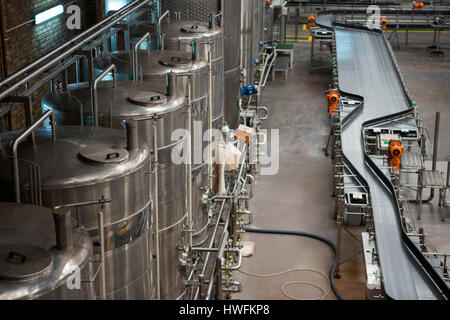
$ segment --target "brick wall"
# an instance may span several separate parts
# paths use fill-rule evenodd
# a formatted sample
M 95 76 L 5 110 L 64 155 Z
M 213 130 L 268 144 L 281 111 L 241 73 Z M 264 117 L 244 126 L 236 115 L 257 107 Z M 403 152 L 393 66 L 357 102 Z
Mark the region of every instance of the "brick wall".
M 6 45 L 6 53 L 5 51 L 7 66 L 9 76 L 10 75 L 74 36 L 91 25 L 96 23 L 104 17 L 104 0 L 2 0 L 1 3 L 3 15 L 3 23 L 5 31 Z M 59 4 L 63 4 L 66 12 L 67 6 L 74 4 L 79 6 L 81 10 L 81 22 L 82 30 L 69 30 L 66 25 L 67 14 L 62 14 L 36 26 L 33 21 L 35 14 L 42 12 Z M 2 130 L 13 130 L 24 126 L 23 108 L 17 107 L 7 115 L 7 121 L 0 119 L 0 130 L 6 122 L 9 127 Z M 49 85 L 46 85 L 33 96 L 34 108 L 34 116 L 40 115 L 40 96 L 49 91 Z

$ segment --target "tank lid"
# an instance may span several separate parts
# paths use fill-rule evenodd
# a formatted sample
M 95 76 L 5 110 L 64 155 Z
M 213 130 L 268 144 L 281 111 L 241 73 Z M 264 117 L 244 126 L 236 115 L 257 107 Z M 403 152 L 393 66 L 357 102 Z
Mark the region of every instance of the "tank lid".
M 182 53 L 178 54 L 174 52 L 161 52 L 161 54 L 160 63 L 165 66 L 174 66 L 172 67 L 189 66 L 192 62 L 192 58 L 189 57 Z
M 187 24 L 183 26 L 182 25 L 181 30 L 182 32 L 191 33 L 204 33 L 208 32 L 208 28 L 207 28 L 204 26 L 196 24 Z
M 167 97 L 163 94 L 155 92 L 149 91 L 133 91 L 129 93 L 127 100 L 131 103 L 141 106 L 146 107 L 152 107 L 167 103 Z
M 6 245 L 0 246 L 0 279 L 4 280 L 21 281 L 28 280 L 39 277 L 51 269 L 53 261 L 51 253 L 46 249 L 36 246 L 28 244 L 8 244 Z
M 84 147 L 80 149 L 79 153 L 81 157 L 90 161 L 101 164 L 116 164 L 128 160 L 129 156 L 128 152 L 125 148 L 118 146 L 114 146 L 99 144 L 95 144 Z

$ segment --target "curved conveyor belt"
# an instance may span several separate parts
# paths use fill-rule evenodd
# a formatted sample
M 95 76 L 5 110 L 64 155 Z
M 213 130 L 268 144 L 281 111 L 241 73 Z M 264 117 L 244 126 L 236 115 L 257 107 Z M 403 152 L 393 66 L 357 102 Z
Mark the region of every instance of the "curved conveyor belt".
M 412 106 L 406 94 L 383 34 L 379 31 L 347 26 L 331 25 L 331 14 L 324 13 L 317 16 L 317 25 L 335 29 L 337 60 L 340 90 L 363 97 L 362 110 L 350 121 L 346 123 L 342 130 L 342 148 L 345 161 L 365 183 L 369 187 L 376 234 L 376 241 L 384 288 L 387 296 L 392 299 L 449 299 L 448 288 L 445 283 L 431 267 L 405 233 L 400 223 L 398 203 L 391 184 L 384 174 L 383 170 L 376 166 L 364 152 L 362 139 L 354 138 L 362 136 L 362 129 L 367 123 L 376 119 L 408 111 Z

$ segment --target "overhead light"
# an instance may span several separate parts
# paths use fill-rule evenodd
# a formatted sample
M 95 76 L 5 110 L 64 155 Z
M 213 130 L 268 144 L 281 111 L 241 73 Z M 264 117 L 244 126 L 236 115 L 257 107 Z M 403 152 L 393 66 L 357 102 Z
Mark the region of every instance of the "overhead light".
M 120 9 L 125 6 L 126 2 L 127 1 L 119 0 L 107 0 L 105 8 L 106 8 L 106 12 L 119 10 Z
M 35 15 L 35 23 L 36 25 L 44 22 L 63 13 L 64 13 L 64 7 L 63 5 L 59 5 L 54 7 Z

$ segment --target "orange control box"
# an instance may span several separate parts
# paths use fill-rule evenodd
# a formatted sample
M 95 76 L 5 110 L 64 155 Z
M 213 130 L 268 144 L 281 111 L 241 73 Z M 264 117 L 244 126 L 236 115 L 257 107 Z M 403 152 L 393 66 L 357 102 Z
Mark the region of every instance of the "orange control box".
M 328 106 L 328 110 L 329 114 L 334 114 L 338 111 L 339 93 L 336 91 L 332 90 L 327 94 Z
M 385 30 L 386 30 L 388 24 L 388 20 L 385 18 L 381 18 L 380 20 L 380 24 L 384 31 Z
M 416 10 L 420 9 L 424 7 L 424 3 L 422 2 L 413 2 L 414 10 Z
M 314 25 L 316 20 L 315 15 L 310 15 L 307 17 L 308 25 L 308 29 L 311 29 Z
M 390 164 L 390 166 L 395 168 L 396 170 L 400 170 L 401 158 L 402 153 L 404 152 L 404 148 L 399 140 L 391 140 L 389 143 L 389 151 L 388 160 Z
M 253 129 L 249 127 L 245 126 L 241 124 L 237 129 L 234 137 L 236 141 L 237 140 L 242 141 L 246 143 L 249 143 L 251 135 L 253 134 Z

